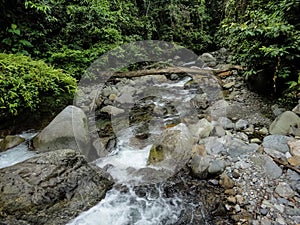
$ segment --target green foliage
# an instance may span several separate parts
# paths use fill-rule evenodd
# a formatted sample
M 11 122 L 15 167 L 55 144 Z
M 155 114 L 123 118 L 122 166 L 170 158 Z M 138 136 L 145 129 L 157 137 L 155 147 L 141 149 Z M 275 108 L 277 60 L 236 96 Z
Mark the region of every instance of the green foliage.
M 76 80 L 70 76 L 64 73 L 60 70 L 54 69 L 46 64 L 42 61 L 34 61 L 29 57 L 20 55 L 0 53 L 0 115 L 5 115 L 9 114 L 14 115 L 20 114 L 26 110 L 35 111 L 43 105 L 49 111 L 54 110 L 62 104 L 66 104 L 67 101 L 71 100 L 76 89 Z
M 7 29 L 7 33 L 6 38 L 3 39 L 2 42 L 4 44 L 9 48 L 12 53 L 21 53 L 25 55 L 29 55 L 28 51 L 24 50 L 33 47 L 31 43 L 28 41 L 24 39 L 22 39 L 21 32 L 21 31 L 17 26 L 16 24 L 11 24 L 11 28 Z
M 222 22 L 218 35 L 221 45 L 229 47 L 235 55 L 234 59 L 238 63 L 248 66 L 249 70 L 254 74 L 260 71 L 267 71 L 276 83 L 277 78 L 282 78 L 286 80 L 294 79 L 300 68 L 298 62 L 300 58 L 300 43 L 299 18 L 298 14 L 300 4 L 298 0 L 285 0 L 277 1 L 253 0 L 249 2 L 242 0 L 227 0 L 226 17 Z

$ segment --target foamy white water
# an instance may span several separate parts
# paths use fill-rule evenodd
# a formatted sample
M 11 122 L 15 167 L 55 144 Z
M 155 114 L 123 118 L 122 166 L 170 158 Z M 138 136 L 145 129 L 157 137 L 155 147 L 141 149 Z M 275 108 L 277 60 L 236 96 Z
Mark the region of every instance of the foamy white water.
M 2 168 L 10 166 L 26 160 L 33 157 L 37 154 L 33 151 L 28 150 L 27 142 L 26 141 L 15 147 L 0 153 L 0 168 Z M 24 133 L 21 134 L 19 135 L 27 140 L 29 140 L 34 137 L 37 133 L 29 132 Z

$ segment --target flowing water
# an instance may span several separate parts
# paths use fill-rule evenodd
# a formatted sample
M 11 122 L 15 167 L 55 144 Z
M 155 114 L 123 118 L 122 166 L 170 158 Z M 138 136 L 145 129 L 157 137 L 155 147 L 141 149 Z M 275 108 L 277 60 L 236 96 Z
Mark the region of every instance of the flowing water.
M 37 154 L 33 151 L 28 150 L 28 140 L 29 140 L 34 137 L 37 133 L 33 132 L 26 132 L 19 135 L 24 138 L 25 138 L 26 141 L 15 147 L 6 151 L 0 153 L 0 168 L 2 168 L 10 166 L 23 161 L 32 157 L 36 155 Z
M 116 181 L 116 185 L 107 193 L 105 198 L 100 203 L 89 210 L 79 215 L 75 220 L 71 221 L 68 225 L 144 225 L 175 224 L 184 210 L 184 201 L 178 196 L 166 197 L 162 190 L 162 186 L 157 184 L 151 187 L 145 195 L 139 195 L 134 187 L 155 181 L 162 181 L 170 176 L 166 168 L 158 168 L 146 165 L 151 145 L 151 144 L 142 148 L 138 148 L 130 143 L 130 139 L 133 135 L 134 127 L 130 127 L 123 130 L 117 135 L 118 143 L 117 148 L 108 156 L 97 160 L 96 163 L 99 167 L 104 168 L 109 172 Z M 172 121 L 180 119 L 186 109 L 186 105 L 193 96 L 189 91 L 184 89 L 184 84 L 190 80 L 189 76 L 182 79 L 182 80 L 174 82 L 155 84 L 150 88 L 144 89 L 144 97 L 151 96 L 155 96 L 154 100 L 147 101 L 145 104 L 153 104 L 160 107 L 165 107 L 171 103 L 176 110 L 165 117 L 153 119 L 149 123 L 149 132 L 154 138 L 162 132 L 162 124 L 172 123 Z

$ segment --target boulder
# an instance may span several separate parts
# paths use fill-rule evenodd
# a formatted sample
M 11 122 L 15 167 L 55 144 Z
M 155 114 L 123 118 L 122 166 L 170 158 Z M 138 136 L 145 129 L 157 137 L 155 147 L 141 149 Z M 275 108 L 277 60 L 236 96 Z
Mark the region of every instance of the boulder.
M 170 170 L 176 171 L 186 165 L 192 154 L 192 151 L 194 140 L 188 129 L 184 124 L 181 123 L 176 126 L 165 131 L 161 136 L 156 143 L 153 144 L 149 154 L 148 160 L 148 164 L 153 165 L 161 166 L 169 169 Z
M 42 224 L 46 225 L 59 224 L 65 224 L 76 216 L 81 212 L 85 211 L 97 203 L 104 197 L 107 190 L 111 188 L 113 183 L 107 173 L 95 166 L 89 165 L 83 156 L 75 150 L 64 149 L 55 151 L 44 153 L 18 164 L 0 170 L 0 221 L 6 224 L 13 224 L 9 222 L 14 220 L 14 224 Z
M 286 135 L 290 134 L 293 128 L 299 128 L 300 126 L 300 117 L 295 114 L 295 113 L 290 111 L 286 111 L 277 117 L 272 123 L 269 130 L 270 134 L 277 134 Z
M 213 67 L 217 65 L 217 59 L 209 53 L 204 53 L 196 60 L 200 61 L 204 61 L 203 62 L 207 63 L 208 66 Z
M 9 135 L 5 137 L 0 143 L 0 152 L 14 147 L 24 142 L 25 140 L 25 138 L 15 135 Z
M 33 140 L 33 148 L 40 152 L 45 152 L 52 151 L 60 149 L 72 149 L 80 151 L 83 154 L 90 160 L 93 160 L 97 158 L 96 153 L 92 151 L 90 138 L 86 115 L 81 109 L 74 106 L 68 106 L 54 118 L 47 127 L 42 130 Z

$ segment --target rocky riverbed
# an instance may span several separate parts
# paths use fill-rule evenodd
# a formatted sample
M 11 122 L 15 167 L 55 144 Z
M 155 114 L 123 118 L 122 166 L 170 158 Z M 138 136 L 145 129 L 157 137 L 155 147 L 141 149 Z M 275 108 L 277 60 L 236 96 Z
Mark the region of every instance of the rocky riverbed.
M 296 225 L 300 223 L 300 169 L 299 106 L 294 109 L 283 109 L 274 104 L 272 100 L 249 91 L 242 75 L 244 68 L 227 64 L 230 60 L 230 56 L 224 48 L 216 52 L 203 54 L 193 62 L 184 62 L 177 57 L 170 61 L 167 67 L 131 73 L 116 74 L 100 86 L 94 85 L 82 86 L 81 93 L 74 103 L 78 106 L 69 106 L 62 112 L 41 132 L 30 143 L 40 155 L 11 167 L 0 169 L 1 186 L 0 191 L 0 221 L 4 224 L 63 224 L 94 205 L 104 197 L 106 191 L 115 183 L 112 190 L 107 195 L 106 203 L 110 205 L 110 210 L 117 210 L 116 198 L 111 195 L 130 196 L 118 204 L 125 204 L 123 211 L 127 213 L 126 204 L 137 211 L 128 210 L 127 223 L 118 220 L 117 224 L 139 224 L 146 221 L 150 224 L 257 224 Z M 139 210 L 145 203 L 163 205 L 166 210 L 161 214 L 155 215 L 162 220 L 156 221 L 153 215 L 149 216 L 147 210 Z M 91 213 L 81 216 L 70 224 L 96 224 L 87 218 L 98 208 L 92 208 Z M 9 137 L 2 141 L 1 148 L 5 149 L 13 146 L 6 143 L 18 143 L 21 139 Z M 81 205 L 79 199 L 81 195 L 90 200 Z M 103 209 L 100 201 L 97 214 Z M 150 211 L 157 207 L 146 207 Z M 61 150 L 68 147 L 75 150 Z M 55 223 L 49 222 L 55 217 Z M 157 199 L 149 203 L 149 199 Z M 42 171 L 36 174 L 32 171 Z M 105 216 L 100 212 L 99 217 Z M 83 223 L 79 221 L 91 221 Z

